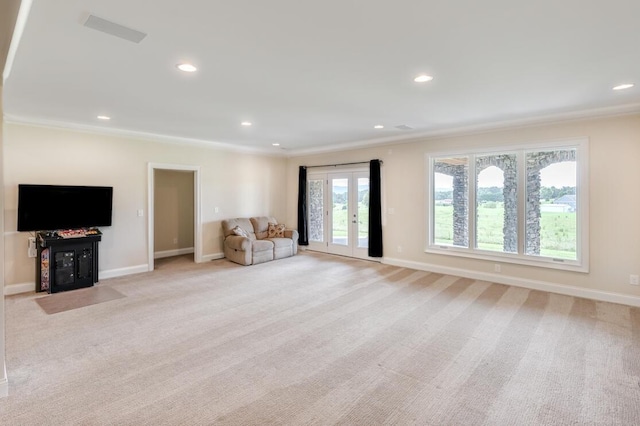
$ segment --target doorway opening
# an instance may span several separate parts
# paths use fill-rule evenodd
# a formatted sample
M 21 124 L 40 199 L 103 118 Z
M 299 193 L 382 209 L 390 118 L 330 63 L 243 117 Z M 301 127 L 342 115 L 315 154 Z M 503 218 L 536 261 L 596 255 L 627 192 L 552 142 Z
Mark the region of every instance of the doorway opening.
M 178 256 L 189 257 L 196 263 L 202 262 L 201 220 L 200 211 L 200 168 L 196 166 L 191 166 L 149 163 L 148 175 L 148 271 L 154 270 L 156 259 L 163 259 Z

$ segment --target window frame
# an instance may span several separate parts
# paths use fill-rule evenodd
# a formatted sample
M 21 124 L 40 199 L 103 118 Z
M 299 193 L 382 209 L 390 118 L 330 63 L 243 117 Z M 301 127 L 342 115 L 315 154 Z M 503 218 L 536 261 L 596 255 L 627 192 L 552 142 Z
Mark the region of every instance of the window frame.
M 498 263 L 507 263 L 589 273 L 589 164 L 588 160 L 589 144 L 588 138 L 573 138 L 566 140 L 541 142 L 513 145 L 498 146 L 425 153 L 427 189 L 426 205 L 427 219 L 427 232 L 424 253 L 430 253 L 492 261 Z M 525 243 L 526 223 L 525 219 L 526 199 L 526 153 L 533 151 L 576 149 L 576 201 L 578 208 L 576 214 L 576 260 L 560 259 L 539 255 L 525 254 Z M 502 252 L 478 249 L 476 231 L 476 205 L 477 187 L 476 156 L 494 155 L 498 153 L 515 153 L 517 160 L 517 253 Z M 465 156 L 469 157 L 468 180 L 468 247 L 434 244 L 435 232 L 435 187 L 434 182 L 435 160 L 454 156 Z

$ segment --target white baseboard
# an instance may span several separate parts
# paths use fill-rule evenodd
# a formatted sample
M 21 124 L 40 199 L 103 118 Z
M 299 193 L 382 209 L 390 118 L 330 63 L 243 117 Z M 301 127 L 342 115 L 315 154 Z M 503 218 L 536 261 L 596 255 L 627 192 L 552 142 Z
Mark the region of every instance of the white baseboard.
M 99 272 L 99 279 L 106 279 L 118 277 L 128 275 L 139 273 L 148 272 L 149 270 L 149 265 L 147 264 L 138 265 L 129 267 L 107 270 Z
M 5 285 L 4 290 L 4 295 L 6 296 L 25 293 L 31 292 L 35 292 L 35 281 L 33 282 L 19 283 L 17 284 Z
M 154 253 L 154 259 L 158 259 L 163 258 L 177 256 L 181 255 L 186 254 L 194 253 L 194 249 L 195 248 L 192 247 L 188 248 L 176 249 L 172 250 L 160 251 Z
M 101 271 L 99 273 L 99 277 L 101 280 L 139 273 L 148 272 L 148 265 L 146 264 L 129 267 L 109 270 Z M 4 295 L 6 296 L 19 294 L 33 292 L 35 291 L 35 282 L 27 282 L 23 283 L 5 285 L 4 290 Z
M 208 261 L 220 259 L 225 258 L 224 253 L 213 253 L 215 254 L 203 255 L 202 257 L 202 261 L 203 263 Z
M 149 264 L 142 264 L 136 266 L 100 271 L 99 275 L 100 280 L 140 273 L 149 272 Z M 4 290 L 4 295 L 6 296 L 31 292 L 35 292 L 35 282 L 28 282 L 16 284 L 5 285 Z M 213 254 L 202 256 L 202 262 L 206 262 L 212 260 L 225 258 L 223 253 L 215 253 Z
M 573 286 L 509 276 L 505 276 L 500 274 L 487 273 L 464 269 L 404 260 L 391 258 L 384 258 L 382 263 L 402 267 L 419 270 L 439 273 L 486 281 L 548 292 L 600 301 L 622 304 L 636 307 L 640 307 L 640 297 L 584 288 Z

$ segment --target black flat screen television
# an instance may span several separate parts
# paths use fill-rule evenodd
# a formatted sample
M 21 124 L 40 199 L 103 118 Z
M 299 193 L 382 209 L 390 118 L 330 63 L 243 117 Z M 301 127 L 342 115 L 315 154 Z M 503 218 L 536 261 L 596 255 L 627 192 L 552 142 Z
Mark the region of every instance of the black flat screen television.
M 86 228 L 112 225 L 112 205 L 113 187 L 91 186 L 71 186 L 20 184 L 18 194 L 18 216 L 17 231 L 48 231 L 53 230 Z

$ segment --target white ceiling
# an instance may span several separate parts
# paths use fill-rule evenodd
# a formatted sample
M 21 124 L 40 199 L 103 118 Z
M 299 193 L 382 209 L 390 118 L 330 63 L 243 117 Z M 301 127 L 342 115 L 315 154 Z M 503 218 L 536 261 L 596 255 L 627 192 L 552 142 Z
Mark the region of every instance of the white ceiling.
M 4 91 L 4 110 L 8 120 L 122 130 L 221 143 L 288 154 L 450 132 L 457 129 L 536 120 L 640 110 L 640 1 L 636 0 L 431 0 L 232 0 L 35 0 Z M 149 34 L 137 44 L 82 26 L 89 13 Z M 200 69 L 192 75 L 176 70 L 176 63 L 190 61 Z M 434 76 L 433 82 L 418 84 L 412 79 L 421 72 Z M 612 91 L 612 86 L 629 82 L 637 84 L 627 91 Z M 99 113 L 113 117 L 108 123 L 95 119 Z M 254 123 L 250 128 L 239 125 L 245 119 Z M 397 125 L 408 125 L 415 130 L 397 130 Z

